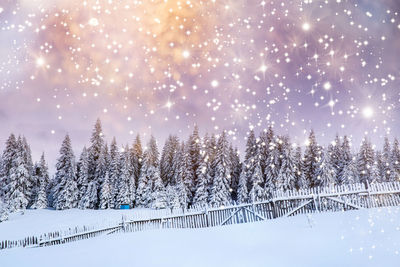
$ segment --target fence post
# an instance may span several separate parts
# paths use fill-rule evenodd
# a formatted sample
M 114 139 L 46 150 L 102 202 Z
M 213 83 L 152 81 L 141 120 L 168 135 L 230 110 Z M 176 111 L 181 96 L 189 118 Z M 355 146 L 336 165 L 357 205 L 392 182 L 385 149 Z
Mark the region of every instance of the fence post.
M 273 199 L 271 203 L 272 203 L 273 213 L 273 218 L 277 218 L 276 206 L 275 205 L 275 200 Z
M 254 200 L 253 198 L 252 207 L 251 205 L 254 219 L 255 222 L 256 220 L 255 212 L 254 205 Z
M 365 185 L 367 192 L 367 200 L 366 202 L 367 208 L 370 208 L 371 205 L 370 204 L 371 199 L 370 190 L 370 186 L 368 180 L 366 180 L 366 185 Z
M 123 215 L 122 218 L 121 227 L 124 232 L 126 232 L 126 225 L 125 220 Z
M 206 220 L 207 222 L 207 227 L 210 227 L 209 218 L 208 205 L 207 205 L 205 209 Z
M 319 206 L 318 208 L 319 205 L 318 204 L 317 197 L 313 194 L 312 193 L 313 200 L 315 207 L 316 211 L 319 212 Z

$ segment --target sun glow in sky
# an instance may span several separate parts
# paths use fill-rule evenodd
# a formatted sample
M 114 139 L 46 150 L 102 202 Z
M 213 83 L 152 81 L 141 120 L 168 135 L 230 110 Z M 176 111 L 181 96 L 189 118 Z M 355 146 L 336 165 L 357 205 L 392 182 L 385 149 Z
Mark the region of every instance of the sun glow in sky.
M 365 107 L 362 111 L 364 117 L 368 119 L 372 117 L 374 114 L 374 112 L 372 108 L 370 107 Z
M 305 22 L 304 24 L 303 22 L 302 29 L 305 31 L 309 31 L 311 29 L 311 25 L 307 22 Z

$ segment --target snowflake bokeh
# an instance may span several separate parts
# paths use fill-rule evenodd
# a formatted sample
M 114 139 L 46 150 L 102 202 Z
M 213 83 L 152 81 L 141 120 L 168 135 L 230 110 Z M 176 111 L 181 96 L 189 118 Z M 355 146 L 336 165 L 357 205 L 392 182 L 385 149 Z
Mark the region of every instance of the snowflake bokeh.
M 395 136 L 400 128 L 397 123 L 400 82 L 400 2 L 396 0 L 293 0 L 287 1 L 217 0 L 189 1 L 167 0 L 134 1 L 123 0 L 8 0 L 0 2 L 0 142 L 4 141 L 10 132 L 24 133 L 30 141 L 37 157 L 43 148 L 51 155 L 56 155 L 59 143 L 65 133 L 70 132 L 75 147 L 80 148 L 87 142 L 92 125 L 98 116 L 102 119 L 106 135 L 115 135 L 123 142 L 130 142 L 137 133 L 147 136 L 152 133 L 161 141 L 171 132 L 186 137 L 196 123 L 201 131 L 218 132 L 225 129 L 240 148 L 249 130 L 262 131 L 271 125 L 281 134 L 289 134 L 295 143 L 303 144 L 310 128 L 315 130 L 321 143 L 329 142 L 336 133 L 350 135 L 356 145 L 366 134 L 378 145 L 383 135 Z

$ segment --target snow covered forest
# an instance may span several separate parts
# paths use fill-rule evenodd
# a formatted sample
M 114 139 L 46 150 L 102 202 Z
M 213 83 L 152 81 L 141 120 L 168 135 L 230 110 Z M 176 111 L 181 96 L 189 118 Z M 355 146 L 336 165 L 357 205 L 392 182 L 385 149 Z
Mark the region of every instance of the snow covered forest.
M 132 207 L 161 208 L 186 208 L 193 205 L 207 205 L 217 207 L 230 204 L 234 202 L 241 203 L 265 200 L 275 189 L 286 190 L 329 185 L 361 182 L 367 185 L 373 183 L 400 180 L 400 152 L 399 143 L 396 138 L 392 144 L 386 137 L 382 150 L 375 151 L 373 145 L 365 138 L 358 152 L 353 154 L 349 138 L 336 136 L 335 140 L 327 147 L 318 145 L 314 132 L 311 131 L 303 154 L 302 148 L 291 143 L 289 137 L 277 135 L 271 127 L 256 137 L 253 131 L 249 132 L 243 163 L 240 159 L 238 149 L 233 147 L 224 131 L 219 136 L 211 135 L 200 136 L 197 126 L 186 142 L 182 141 L 175 135 L 168 136 L 160 155 L 155 137 L 151 137 L 145 150 L 138 134 L 132 146 L 126 145 L 122 150 L 114 138 L 109 146 L 103 136 L 100 119 L 95 125 L 88 149 L 84 147 L 77 161 L 68 134 L 62 143 L 57 161 L 55 175 L 51 180 L 44 154 L 37 163 L 33 163 L 29 144 L 24 137 L 9 136 L 1 158 L 0 181 L 0 221 L 6 219 L 8 213 L 29 208 L 35 209 L 50 207 L 60 210 L 72 208 L 89 209 L 99 209 L 118 208 L 120 204 L 128 204 Z

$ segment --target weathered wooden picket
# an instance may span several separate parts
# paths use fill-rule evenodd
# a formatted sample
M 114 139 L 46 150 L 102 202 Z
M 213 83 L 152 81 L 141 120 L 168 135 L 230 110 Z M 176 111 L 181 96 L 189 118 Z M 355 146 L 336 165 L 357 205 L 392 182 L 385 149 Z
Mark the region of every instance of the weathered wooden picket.
M 29 237 L 22 240 L 0 242 L 0 249 L 19 247 L 30 247 L 56 245 L 94 237 L 105 234 L 142 231 L 146 230 L 168 228 L 201 228 L 253 222 L 300 214 L 334 211 L 339 211 L 400 205 L 400 182 L 393 182 L 389 183 L 380 183 L 372 184 L 367 187 L 363 184 L 356 184 L 284 191 L 275 191 L 270 199 L 258 202 L 222 207 L 197 207 L 184 211 L 176 211 L 164 210 L 155 212 L 147 218 L 137 218 L 133 220 L 123 221 L 118 225 L 99 229 L 84 228 L 81 232 L 77 227 L 65 233 L 56 232 L 38 237 Z

